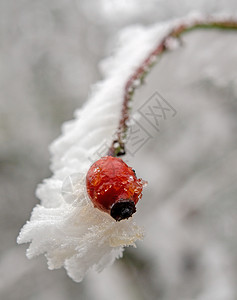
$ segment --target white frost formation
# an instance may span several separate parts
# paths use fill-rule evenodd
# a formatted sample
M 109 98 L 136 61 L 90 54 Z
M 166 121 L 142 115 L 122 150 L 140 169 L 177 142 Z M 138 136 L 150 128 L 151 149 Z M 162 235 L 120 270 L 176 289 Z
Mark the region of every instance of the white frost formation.
M 83 108 L 75 112 L 75 119 L 63 125 L 62 134 L 51 146 L 52 161 L 51 168 L 53 176 L 38 186 L 36 194 L 41 201 L 41 205 L 37 205 L 32 212 L 31 218 L 22 229 L 17 240 L 18 243 L 31 243 L 27 253 L 28 259 L 40 254 L 45 254 L 47 258 L 49 269 L 55 269 L 64 266 L 71 278 L 76 281 L 81 281 L 89 269 L 93 268 L 99 271 L 113 262 L 116 258 L 121 257 L 124 246 L 135 245 L 136 240 L 142 238 L 143 233 L 141 229 L 135 225 L 133 218 L 116 223 L 108 214 L 104 213 L 93 207 L 85 191 L 85 184 L 83 179 L 92 162 L 105 154 L 101 149 L 108 149 L 115 131 L 118 125 L 123 97 L 125 84 L 131 75 L 153 49 L 171 29 L 174 23 L 160 24 L 147 28 L 139 26 L 124 30 L 119 37 L 117 53 L 104 61 L 101 65 L 105 79 L 101 82 L 94 86 L 89 100 Z

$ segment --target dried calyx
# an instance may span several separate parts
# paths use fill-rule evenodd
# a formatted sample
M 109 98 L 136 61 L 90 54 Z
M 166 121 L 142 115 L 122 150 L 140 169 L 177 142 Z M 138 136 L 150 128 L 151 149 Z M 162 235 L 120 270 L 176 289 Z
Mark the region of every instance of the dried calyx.
M 122 199 L 112 205 L 111 209 L 110 214 L 116 221 L 119 221 L 123 219 L 127 219 L 132 216 L 132 214 L 136 212 L 136 209 L 134 201 L 127 199 Z

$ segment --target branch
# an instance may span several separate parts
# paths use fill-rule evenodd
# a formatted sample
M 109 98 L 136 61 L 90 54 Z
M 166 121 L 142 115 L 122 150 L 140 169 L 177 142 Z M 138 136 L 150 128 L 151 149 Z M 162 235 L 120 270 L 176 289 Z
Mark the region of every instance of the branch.
M 180 39 L 183 33 L 189 32 L 193 30 L 200 29 L 209 29 L 232 30 L 237 30 L 237 20 L 233 19 L 222 20 L 218 20 L 218 18 L 206 18 L 208 19 L 193 21 L 192 23 L 186 24 L 185 23 L 177 25 L 170 31 L 141 64 L 130 77 L 126 83 L 124 89 L 124 96 L 120 120 L 119 123 L 116 134 L 117 135 L 108 151 L 108 155 L 115 156 L 120 156 L 126 153 L 125 149 L 125 145 L 126 133 L 128 128 L 129 112 L 129 103 L 132 99 L 136 89 L 143 83 L 146 76 L 157 62 L 157 58 L 164 53 L 170 50 L 169 43 L 171 39 Z

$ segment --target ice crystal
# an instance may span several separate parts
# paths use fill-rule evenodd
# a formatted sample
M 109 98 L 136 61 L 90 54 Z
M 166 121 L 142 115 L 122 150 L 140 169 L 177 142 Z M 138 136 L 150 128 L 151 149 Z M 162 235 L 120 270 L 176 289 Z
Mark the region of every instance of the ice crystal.
M 66 178 L 62 186 L 62 195 L 61 204 L 57 207 L 46 207 L 39 205 L 35 207 L 32 213 L 31 220 L 23 228 L 18 238 L 19 243 L 32 242 L 27 251 L 27 257 L 31 258 L 42 253 L 46 254 L 49 269 L 56 269 L 64 266 L 67 271 L 69 276 L 76 281 L 81 281 L 88 270 L 93 266 L 95 270 L 99 271 L 110 264 L 117 258 L 121 257 L 124 246 L 135 245 L 135 241 L 142 238 L 142 231 L 134 222 L 132 218 L 117 223 L 111 216 L 95 208 L 94 207 L 86 194 L 83 174 L 73 174 Z
M 118 126 L 124 93 L 124 88 L 131 75 L 141 64 L 154 48 L 172 28 L 172 23 L 159 24 L 146 28 L 139 26 L 124 30 L 119 39 L 117 53 L 101 64 L 105 78 L 103 82 L 99 83 L 94 87 L 89 100 L 84 107 L 75 113 L 75 119 L 63 125 L 62 134 L 51 146 L 52 161 L 51 168 L 54 176 L 43 181 L 37 189 L 36 194 L 42 203 L 34 208 L 30 219 L 22 229 L 18 238 L 18 243 L 31 243 L 27 252 L 27 257 L 31 258 L 42 253 L 47 257 L 49 269 L 55 269 L 64 266 L 71 278 L 76 281 L 81 281 L 89 269 L 93 268 L 99 271 L 113 262 L 116 258 L 121 257 L 124 247 L 131 245 L 135 246 L 135 241 L 142 238 L 143 232 L 134 222 L 133 218 L 117 222 L 109 215 L 94 208 L 86 193 L 84 178 L 91 164 L 105 154 L 111 144 L 112 138 Z M 136 85 L 141 83 L 135 81 Z

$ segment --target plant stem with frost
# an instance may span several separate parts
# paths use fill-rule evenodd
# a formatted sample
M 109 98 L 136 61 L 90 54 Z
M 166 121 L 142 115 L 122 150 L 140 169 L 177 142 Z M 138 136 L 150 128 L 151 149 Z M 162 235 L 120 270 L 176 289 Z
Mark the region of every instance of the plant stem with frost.
M 151 69 L 156 63 L 158 57 L 169 50 L 170 50 L 169 42 L 173 39 L 179 39 L 184 33 L 189 32 L 196 29 L 210 29 L 233 30 L 237 30 L 237 20 L 233 19 L 222 20 L 218 20 L 218 18 L 209 18 L 202 20 L 198 20 L 188 24 L 183 23 L 176 26 L 171 30 L 155 48 L 135 71 L 130 77 L 126 83 L 124 89 L 124 95 L 122 108 L 121 115 L 119 123 L 116 134 L 117 135 L 108 151 L 108 155 L 115 156 L 120 156 L 126 153 L 125 149 L 125 145 L 126 133 L 128 128 L 129 112 L 130 111 L 129 102 L 132 100 L 135 90 L 143 83 L 144 79 Z

